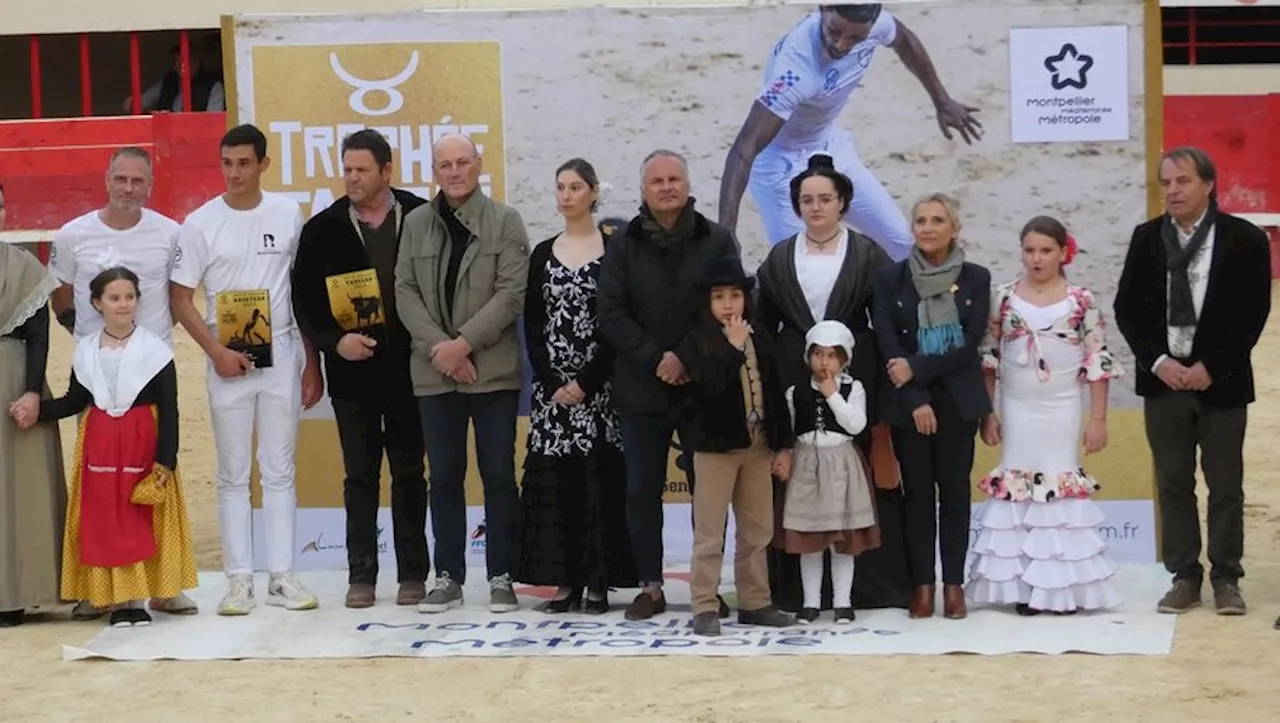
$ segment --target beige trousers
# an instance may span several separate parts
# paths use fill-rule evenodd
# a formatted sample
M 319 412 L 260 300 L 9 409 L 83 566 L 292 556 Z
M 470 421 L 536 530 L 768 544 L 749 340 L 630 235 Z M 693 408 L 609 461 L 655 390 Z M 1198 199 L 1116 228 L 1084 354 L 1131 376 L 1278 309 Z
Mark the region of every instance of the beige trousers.
M 733 509 L 736 526 L 734 565 L 739 610 L 750 611 L 772 606 L 766 552 L 774 534 L 771 465 L 773 457 L 761 433 L 756 433 L 751 448 L 727 453 L 694 453 L 695 484 L 693 501 L 694 539 L 691 578 L 692 610 L 694 614 L 719 611 L 717 596 L 721 578 L 725 529 L 729 508 Z

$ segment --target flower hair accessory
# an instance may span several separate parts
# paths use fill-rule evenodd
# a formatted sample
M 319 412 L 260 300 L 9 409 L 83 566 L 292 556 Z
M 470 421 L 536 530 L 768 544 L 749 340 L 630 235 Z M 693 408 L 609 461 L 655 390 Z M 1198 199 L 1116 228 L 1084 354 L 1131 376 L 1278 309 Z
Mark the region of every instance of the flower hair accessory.
M 598 201 L 602 204 L 608 201 L 614 188 L 609 182 L 600 182 L 597 187 L 598 197 Z
M 1063 266 L 1070 265 L 1080 250 L 1074 235 L 1068 234 L 1066 238 L 1066 242 L 1064 248 L 1064 259 L 1062 263 Z

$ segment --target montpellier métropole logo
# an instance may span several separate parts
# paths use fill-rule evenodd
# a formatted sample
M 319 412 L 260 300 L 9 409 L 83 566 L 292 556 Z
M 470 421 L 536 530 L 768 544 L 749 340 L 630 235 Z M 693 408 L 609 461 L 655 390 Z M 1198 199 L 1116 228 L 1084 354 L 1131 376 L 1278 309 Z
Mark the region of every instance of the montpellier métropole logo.
M 403 107 L 405 99 L 398 87 L 410 78 L 418 68 L 420 58 L 418 50 L 413 50 L 405 68 L 393 77 L 380 80 L 359 79 L 343 68 L 336 52 L 330 52 L 329 57 L 331 67 L 337 77 L 354 89 L 349 97 L 349 105 L 353 111 L 366 116 L 384 116 L 393 114 Z M 375 111 L 366 104 L 366 97 L 369 93 L 379 91 L 385 93 L 388 101 L 386 107 Z
M 1044 64 L 1046 69 L 1051 73 L 1050 82 L 1054 90 L 1063 90 L 1067 88 L 1074 88 L 1082 90 L 1087 86 L 1087 73 L 1094 63 L 1092 56 L 1079 53 L 1074 44 L 1066 42 L 1061 48 L 1058 54 L 1045 58 Z

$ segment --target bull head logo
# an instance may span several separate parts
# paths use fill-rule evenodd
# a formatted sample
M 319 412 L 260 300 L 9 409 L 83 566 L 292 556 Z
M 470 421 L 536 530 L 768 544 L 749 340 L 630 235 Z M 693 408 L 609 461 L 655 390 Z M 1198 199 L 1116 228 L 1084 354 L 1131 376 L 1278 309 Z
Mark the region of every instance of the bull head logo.
M 356 77 L 343 68 L 336 52 L 329 53 L 330 65 L 336 76 L 354 89 L 349 97 L 349 105 L 356 112 L 366 116 L 385 116 L 395 113 L 403 107 L 405 100 L 403 94 L 398 90 L 398 86 L 410 78 L 418 67 L 420 60 L 419 52 L 413 51 L 406 67 L 393 77 L 381 80 L 369 80 Z M 387 95 L 387 104 L 383 109 L 374 110 L 367 105 L 366 97 L 369 93 L 380 91 Z

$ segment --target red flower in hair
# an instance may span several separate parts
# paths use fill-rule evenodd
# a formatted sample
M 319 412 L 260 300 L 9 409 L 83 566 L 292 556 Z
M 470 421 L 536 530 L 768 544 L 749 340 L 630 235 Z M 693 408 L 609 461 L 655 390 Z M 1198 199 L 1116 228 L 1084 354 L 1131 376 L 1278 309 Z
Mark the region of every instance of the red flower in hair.
M 1064 247 L 1064 259 L 1062 263 L 1063 266 L 1070 265 L 1080 249 L 1073 235 L 1068 234 L 1066 238 L 1066 243 Z

